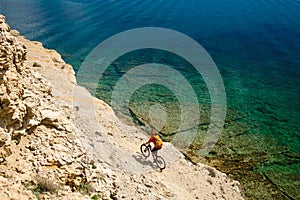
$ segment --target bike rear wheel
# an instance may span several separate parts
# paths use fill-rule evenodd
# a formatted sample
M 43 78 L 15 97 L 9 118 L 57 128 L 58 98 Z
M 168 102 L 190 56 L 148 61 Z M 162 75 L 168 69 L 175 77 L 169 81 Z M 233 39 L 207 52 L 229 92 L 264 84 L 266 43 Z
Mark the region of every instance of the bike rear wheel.
M 143 155 L 143 156 L 148 157 L 150 156 L 150 150 L 148 146 L 144 144 L 142 144 L 140 148 L 141 152 Z
M 157 156 L 155 161 L 157 165 L 160 169 L 162 171 L 164 168 L 165 170 L 166 165 L 164 160 L 161 156 Z

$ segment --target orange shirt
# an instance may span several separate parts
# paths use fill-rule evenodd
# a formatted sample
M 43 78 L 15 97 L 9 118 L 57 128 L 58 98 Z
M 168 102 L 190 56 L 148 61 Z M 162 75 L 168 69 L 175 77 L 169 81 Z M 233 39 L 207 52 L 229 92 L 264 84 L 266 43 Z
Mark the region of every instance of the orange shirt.
M 162 146 L 162 144 L 160 145 L 156 143 L 156 141 L 155 137 L 151 137 L 148 141 L 147 144 L 153 142 L 155 147 L 157 148 L 161 148 Z

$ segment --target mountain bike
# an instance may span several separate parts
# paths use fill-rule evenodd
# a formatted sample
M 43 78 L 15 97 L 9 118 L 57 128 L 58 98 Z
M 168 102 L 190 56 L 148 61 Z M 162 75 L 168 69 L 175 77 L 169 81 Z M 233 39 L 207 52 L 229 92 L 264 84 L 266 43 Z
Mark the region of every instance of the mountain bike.
M 157 166 L 160 170 L 161 172 L 164 168 L 165 169 L 166 166 L 165 161 L 160 155 L 159 157 L 156 153 L 156 159 L 153 161 L 155 162 Z M 149 157 L 151 152 L 151 148 L 150 144 L 148 145 L 144 144 L 143 143 L 140 147 L 141 152 L 143 156 L 148 157 Z

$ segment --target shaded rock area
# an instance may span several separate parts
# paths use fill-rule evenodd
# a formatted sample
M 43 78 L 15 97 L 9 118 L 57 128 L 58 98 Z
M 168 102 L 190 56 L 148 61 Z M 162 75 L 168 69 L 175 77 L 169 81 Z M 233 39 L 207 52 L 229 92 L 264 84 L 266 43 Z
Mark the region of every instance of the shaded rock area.
M 18 31 L 11 31 L 5 20 L 4 16 L 0 15 L 0 64 L 0 199 L 165 199 L 243 199 L 239 187 L 239 183 L 228 178 L 225 174 L 203 164 L 194 165 L 185 159 L 179 151 L 170 143 L 165 143 L 161 154 L 167 162 L 167 168 L 162 172 L 155 166 L 151 158 L 144 158 L 139 152 L 139 145 L 148 139 L 141 130 L 133 126 L 126 125 L 119 121 L 111 107 L 102 101 L 91 96 L 87 90 L 77 85 L 72 67 L 64 62 L 56 51 L 43 48 L 42 43 L 30 41 L 19 35 Z M 87 112 L 91 104 L 94 108 L 93 113 Z

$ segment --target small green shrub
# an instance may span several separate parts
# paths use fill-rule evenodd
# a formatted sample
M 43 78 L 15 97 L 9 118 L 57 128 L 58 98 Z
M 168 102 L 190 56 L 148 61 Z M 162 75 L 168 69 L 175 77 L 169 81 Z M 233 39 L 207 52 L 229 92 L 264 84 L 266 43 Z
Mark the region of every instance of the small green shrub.
M 57 193 L 59 189 L 59 186 L 53 183 L 53 181 L 40 176 L 36 176 L 35 179 L 35 181 L 23 182 L 22 183 L 23 186 L 27 189 L 32 191 L 35 196 L 36 196 L 38 200 L 40 200 L 40 197 L 41 193 L 45 192 L 49 192 L 53 194 Z
M 99 199 L 97 195 L 95 194 L 90 198 L 93 200 L 98 200 Z
M 95 189 L 88 183 L 86 182 L 81 182 L 79 189 L 79 191 L 83 194 L 91 194 L 89 193 L 94 192 Z

